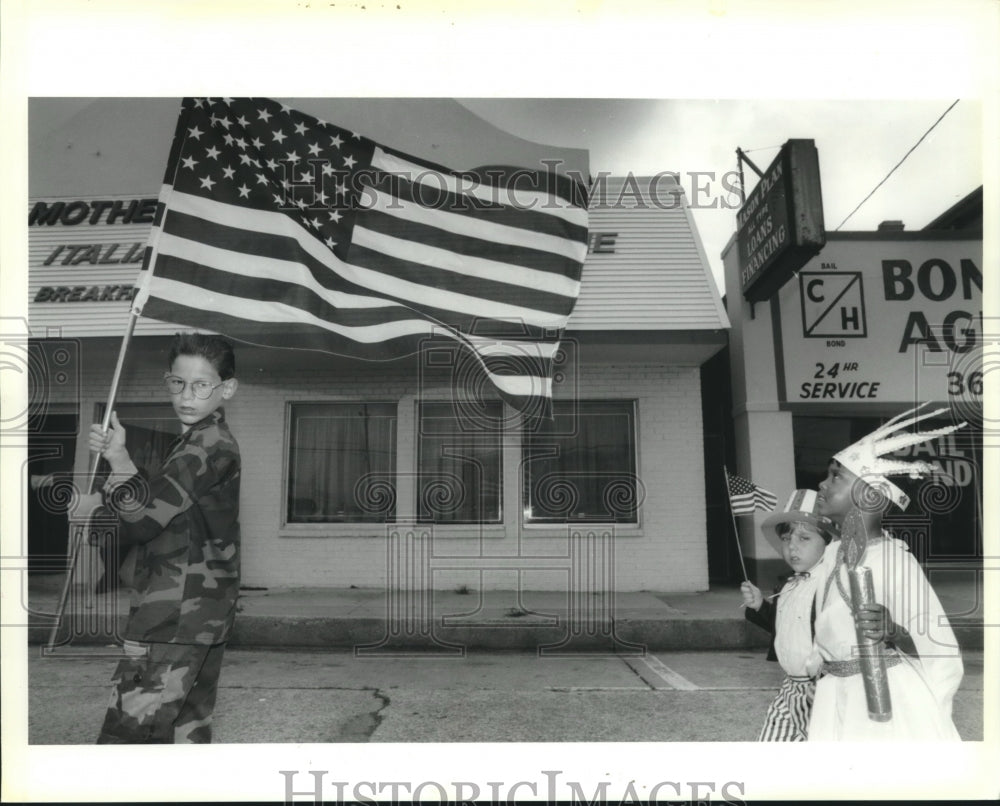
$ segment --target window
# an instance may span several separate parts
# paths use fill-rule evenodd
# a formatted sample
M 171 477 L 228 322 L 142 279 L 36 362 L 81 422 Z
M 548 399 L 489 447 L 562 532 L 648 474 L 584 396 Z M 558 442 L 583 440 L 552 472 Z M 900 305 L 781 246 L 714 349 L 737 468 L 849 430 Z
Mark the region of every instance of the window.
M 556 401 L 554 405 L 554 421 L 542 421 L 536 432 L 525 435 L 523 469 L 524 520 L 529 523 L 575 523 L 596 522 L 637 523 L 639 495 L 636 461 L 634 403 L 630 401 L 580 401 L 572 405 Z
M 286 521 L 290 523 L 365 522 L 394 521 L 396 508 L 395 483 L 396 409 L 395 403 L 297 403 L 290 406 L 290 448 Z
M 419 521 L 438 523 L 498 523 L 502 521 L 502 431 L 501 427 L 502 405 L 498 400 L 485 403 L 485 419 L 498 425 L 478 431 L 468 420 L 456 418 L 451 402 L 420 404 L 418 457 L 419 469 L 417 512 Z

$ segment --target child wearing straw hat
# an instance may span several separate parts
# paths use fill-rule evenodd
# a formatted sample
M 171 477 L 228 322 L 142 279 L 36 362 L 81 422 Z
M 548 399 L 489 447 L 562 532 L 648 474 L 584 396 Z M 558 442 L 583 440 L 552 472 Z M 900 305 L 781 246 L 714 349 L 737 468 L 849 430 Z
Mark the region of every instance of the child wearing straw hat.
M 747 618 L 774 634 L 772 650 L 786 674 L 778 693 L 770 705 L 757 741 L 806 741 L 817 673 L 822 661 L 814 647 L 815 594 L 826 578 L 825 553 L 827 544 L 838 537 L 837 528 L 831 520 L 815 513 L 816 491 L 800 489 L 791 494 L 783 511 L 771 514 L 762 525 L 762 532 L 794 572 L 774 595 L 765 598 L 758 587 L 746 580 L 741 586 Z

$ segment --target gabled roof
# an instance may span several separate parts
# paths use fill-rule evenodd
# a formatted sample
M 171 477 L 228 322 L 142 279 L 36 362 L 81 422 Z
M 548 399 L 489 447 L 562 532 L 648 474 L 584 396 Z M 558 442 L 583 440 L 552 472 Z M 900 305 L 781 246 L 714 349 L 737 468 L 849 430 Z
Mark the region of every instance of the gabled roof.
M 713 331 L 726 329 L 730 326 L 682 188 L 667 174 L 650 177 L 609 177 L 593 186 L 590 204 L 591 250 L 585 262 L 580 296 L 568 325 L 568 331 Z
M 981 185 L 925 226 L 923 230 L 983 230 L 983 187 Z

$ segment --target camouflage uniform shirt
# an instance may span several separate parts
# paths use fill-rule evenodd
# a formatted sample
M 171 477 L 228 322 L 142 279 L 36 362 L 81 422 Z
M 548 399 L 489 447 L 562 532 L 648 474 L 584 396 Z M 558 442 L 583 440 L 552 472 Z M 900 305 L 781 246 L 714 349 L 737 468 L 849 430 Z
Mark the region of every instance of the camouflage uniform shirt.
M 240 531 L 238 517 L 241 462 L 239 448 L 219 409 L 191 427 L 173 443 L 159 471 L 146 475 L 141 473 L 107 489 L 106 504 L 118 517 L 118 538 L 122 551 L 134 550 L 134 576 L 123 580 L 133 586 L 134 593 L 124 638 L 137 641 L 211 645 L 226 642 L 233 626 L 240 579 Z

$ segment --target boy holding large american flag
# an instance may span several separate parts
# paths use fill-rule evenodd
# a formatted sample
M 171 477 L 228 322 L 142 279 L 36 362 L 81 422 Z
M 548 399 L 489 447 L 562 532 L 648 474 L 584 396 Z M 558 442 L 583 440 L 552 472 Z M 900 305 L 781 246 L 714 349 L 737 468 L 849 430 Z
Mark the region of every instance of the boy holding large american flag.
M 90 430 L 89 447 L 108 461 L 112 470 L 103 492 L 81 496 L 74 519 L 99 508 L 103 516 L 116 519 L 115 540 L 133 555 L 125 565 L 133 570 L 126 581 L 134 591 L 124 638 L 124 655 L 114 675 L 114 690 L 97 743 L 210 743 L 211 723 L 224 649 L 234 623 L 240 580 L 239 494 L 241 469 L 240 450 L 226 423 L 221 406 L 236 393 L 235 361 L 231 345 L 220 337 L 179 333 L 171 349 L 164 385 L 183 430 L 159 468 L 146 475 L 138 471 L 125 446 L 125 429 L 113 413 L 107 430 L 96 423 Z

